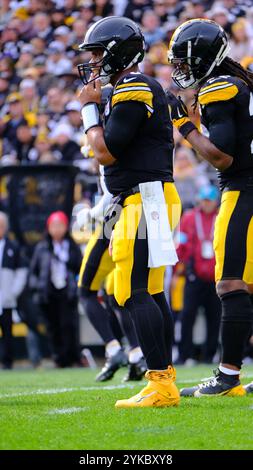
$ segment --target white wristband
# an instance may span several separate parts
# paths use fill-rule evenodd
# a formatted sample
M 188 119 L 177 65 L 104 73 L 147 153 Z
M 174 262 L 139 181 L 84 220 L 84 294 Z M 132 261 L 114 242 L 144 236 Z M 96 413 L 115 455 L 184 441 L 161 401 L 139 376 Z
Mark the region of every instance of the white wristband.
M 88 103 L 82 108 L 81 113 L 83 121 L 84 129 L 85 133 L 87 133 L 87 132 L 91 127 L 98 126 L 100 122 L 99 112 L 98 107 L 96 103 Z

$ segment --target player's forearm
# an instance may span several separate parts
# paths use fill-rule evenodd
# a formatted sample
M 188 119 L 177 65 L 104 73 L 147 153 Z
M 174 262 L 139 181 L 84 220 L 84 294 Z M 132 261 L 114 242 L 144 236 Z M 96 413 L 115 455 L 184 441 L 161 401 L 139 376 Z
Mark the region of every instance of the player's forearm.
M 219 170 L 223 171 L 230 167 L 234 159 L 229 155 L 224 153 L 217 148 L 208 138 L 204 136 L 196 129 L 187 134 L 187 138 L 188 142 L 192 145 L 193 149 L 196 151 L 206 160 L 213 166 Z
M 116 159 L 112 156 L 107 147 L 105 143 L 104 136 L 104 132 L 102 127 L 98 126 L 97 127 L 93 127 L 89 129 L 87 133 L 88 141 L 88 142 L 92 149 L 93 150 L 95 159 L 97 160 L 99 164 L 104 165 L 110 165 L 114 163 Z

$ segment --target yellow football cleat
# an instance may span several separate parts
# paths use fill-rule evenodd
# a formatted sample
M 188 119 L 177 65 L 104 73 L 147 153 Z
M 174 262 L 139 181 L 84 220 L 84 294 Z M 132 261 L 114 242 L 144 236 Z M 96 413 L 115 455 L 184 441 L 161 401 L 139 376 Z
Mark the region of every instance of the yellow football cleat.
M 164 407 L 175 406 L 179 404 L 180 398 L 179 392 L 174 382 L 176 378 L 176 372 L 173 367 L 169 366 L 167 370 L 163 371 L 154 371 L 150 370 L 145 373 L 145 378 L 149 380 L 147 386 L 136 395 L 128 399 L 122 400 L 118 400 L 115 405 L 116 408 L 123 408 L 146 407 Z

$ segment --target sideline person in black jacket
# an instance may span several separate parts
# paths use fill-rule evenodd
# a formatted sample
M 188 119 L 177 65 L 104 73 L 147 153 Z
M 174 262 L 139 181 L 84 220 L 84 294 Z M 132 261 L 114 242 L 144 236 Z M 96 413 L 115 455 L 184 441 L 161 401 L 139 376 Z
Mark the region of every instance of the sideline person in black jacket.
M 17 306 L 17 301 L 25 286 L 27 278 L 27 269 L 25 260 L 22 254 L 22 251 L 18 244 L 8 238 L 8 217 L 4 212 L 0 212 L 0 326 L 2 331 L 3 349 L 3 354 L 2 361 L 4 369 L 11 369 L 13 360 L 12 347 L 12 312 Z
M 80 268 L 82 257 L 81 252 L 79 248 L 70 236 L 68 232 L 68 219 L 64 212 L 58 211 L 51 214 L 47 221 L 47 234 L 45 239 L 37 244 L 31 261 L 29 279 L 29 287 L 33 290 L 36 301 L 41 307 L 45 316 L 48 326 L 48 331 L 53 353 L 53 357 L 57 366 L 62 367 L 67 367 L 80 362 L 78 330 L 77 291 L 77 277 Z

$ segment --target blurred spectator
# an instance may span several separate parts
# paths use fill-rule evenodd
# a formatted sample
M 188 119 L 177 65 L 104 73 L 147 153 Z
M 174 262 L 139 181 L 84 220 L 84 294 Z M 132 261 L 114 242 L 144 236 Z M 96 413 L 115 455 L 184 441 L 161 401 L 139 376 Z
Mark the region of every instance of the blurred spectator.
M 33 58 L 33 57 L 35 50 L 32 44 L 24 44 L 21 48 L 19 58 L 17 62 L 16 63 L 16 69 L 19 75 L 22 76 L 25 69 L 32 66 Z
M 33 37 L 38 37 L 44 40 L 48 45 L 53 39 L 53 30 L 50 24 L 51 23 L 49 15 L 45 13 L 39 12 L 34 16 L 33 21 L 33 26 L 34 30 L 33 33 Z
M 57 156 L 54 156 L 54 155 L 51 150 L 51 142 L 46 131 L 41 130 L 41 132 L 37 134 L 37 136 L 35 140 L 34 145 L 30 150 L 28 154 L 28 157 L 31 162 L 35 162 L 38 161 L 41 163 L 47 161 L 52 156 L 51 162 L 52 161 L 57 162 Z
M 11 6 L 10 5 L 11 1 L 9 0 L 1 0 L 0 11 L 0 31 L 2 31 L 11 18 L 12 14 Z
M 230 55 L 235 61 L 240 62 L 246 56 L 253 56 L 253 39 L 249 37 L 247 30 L 246 23 L 245 19 L 240 19 L 232 25 L 231 30 L 232 32 L 230 44 L 231 44 L 231 51 Z
M 247 2 L 240 1 L 234 0 L 222 0 L 222 5 L 226 8 L 229 13 L 229 18 L 231 23 L 232 23 L 237 20 L 238 17 L 244 17 L 246 12 L 248 8 Z
M 1 108 L 4 104 L 8 95 L 8 91 L 9 85 L 8 75 L 4 72 L 0 72 L 0 106 Z
M 17 146 L 17 130 L 21 124 L 27 124 L 24 114 L 22 99 L 21 93 L 11 93 L 7 98 L 6 102 L 9 107 L 9 112 L 3 117 L 2 121 L 2 125 L 0 124 L 0 133 L 2 128 L 2 136 L 7 139 L 15 149 Z
M 248 8 L 246 13 L 246 17 L 247 23 L 246 21 L 246 26 L 248 37 L 252 38 L 253 36 L 253 6 L 249 8 Z
M 80 151 L 80 146 L 73 140 L 74 136 L 74 132 L 70 125 L 63 123 L 59 123 L 55 128 L 51 134 L 51 137 L 53 145 L 52 149 L 54 150 L 57 155 L 58 160 L 65 162 L 74 162 L 75 160 L 82 159 L 82 155 Z
M 29 157 L 30 150 L 32 149 L 34 142 L 34 134 L 31 127 L 29 127 L 27 123 L 23 123 L 23 124 L 18 126 L 17 131 L 17 146 L 16 144 L 17 157 L 20 162 L 21 163 L 25 163 L 29 162 L 30 158 Z
M 81 118 L 81 106 L 79 101 L 77 100 L 73 100 L 68 103 L 67 104 L 65 108 L 66 118 L 66 123 L 70 125 L 72 129 L 72 138 L 79 146 L 83 145 L 84 135 L 83 128 L 83 124 Z
M 171 71 L 171 67 L 168 64 L 168 54 L 166 45 L 162 42 L 156 42 L 149 48 L 148 57 L 151 60 L 152 64 L 159 65 L 166 65 Z M 156 69 L 159 70 L 159 69 L 160 68 Z
M 205 5 L 203 1 L 201 0 L 191 0 L 192 12 L 192 17 L 195 18 L 206 18 L 205 7 Z
M 145 40 L 146 43 L 149 47 L 158 42 L 163 40 L 165 38 L 165 34 L 163 29 L 161 28 L 160 24 L 160 20 L 159 18 L 154 11 L 150 10 L 146 10 L 148 11 L 145 11 L 142 18 L 142 22 L 143 32 Z
M 178 2 L 178 0 L 167 0 L 165 1 L 167 12 L 167 23 L 169 27 L 169 29 L 174 29 L 178 26 L 178 22 L 180 14 L 184 11 L 185 7 L 188 3 L 183 1 Z
M 217 4 L 215 3 L 212 9 L 208 12 L 207 13 L 207 17 L 212 20 L 216 22 L 225 29 L 226 33 L 230 31 L 230 27 L 229 14 L 228 10 L 221 5 L 222 4 Z
M 48 89 L 47 95 L 47 99 L 45 103 L 47 107 L 47 114 L 49 114 L 50 118 L 54 123 L 58 123 L 60 120 L 63 114 L 64 110 L 64 96 L 60 89 L 56 87 L 53 87 Z
M 94 0 L 93 3 L 93 9 L 94 15 L 98 20 L 99 16 L 101 18 L 112 15 L 113 13 L 113 6 L 111 2 L 111 0 Z
M 0 38 L 0 51 L 6 55 L 9 55 L 12 59 L 16 61 L 19 57 L 19 49 L 20 43 L 19 38 L 20 32 L 15 28 L 10 25 L 12 24 L 8 24 L 3 31 Z
M 0 54 L 0 73 L 3 73 L 8 77 L 10 89 L 17 86 L 17 85 L 20 81 L 20 79 L 16 74 L 14 63 L 11 57 L 7 55 L 2 54 L 1 56 Z
M 2 361 L 4 369 L 11 369 L 13 360 L 12 351 L 12 311 L 17 305 L 17 300 L 25 287 L 28 271 L 21 253 L 19 246 L 8 238 L 8 219 L 5 213 L 0 212 L 0 325 L 2 330 L 3 344 L 3 354 Z
M 27 120 L 29 120 L 30 126 L 35 126 L 37 122 L 37 115 L 39 104 L 39 97 L 37 93 L 36 85 L 36 81 L 30 78 L 25 78 L 27 79 L 22 80 L 19 87 L 20 93 L 22 96 L 23 100 L 23 107 L 25 115 Z
M 160 20 L 160 24 L 163 25 L 167 20 L 167 10 L 166 1 L 164 0 L 154 0 L 153 7 L 153 9 L 155 13 L 159 19 Z
M 80 3 L 80 19 L 85 22 L 86 26 L 87 29 L 92 22 L 94 17 L 93 2 L 92 0 L 82 0 Z M 86 31 L 84 31 L 84 33 L 83 38 L 84 36 Z
M 45 54 L 47 48 L 46 41 L 41 37 L 37 37 L 37 36 L 33 38 L 32 39 L 30 42 L 34 49 L 34 53 L 35 59 L 38 55 L 42 54 Z
M 196 194 L 199 188 L 204 185 L 208 183 L 208 181 L 204 174 L 202 174 L 201 170 L 197 162 L 193 152 L 190 148 L 182 147 L 177 148 L 175 153 L 174 170 L 174 180 L 181 199 L 183 210 L 193 207 L 195 203 Z
M 138 23 L 141 23 L 144 12 L 152 7 L 152 1 L 150 0 L 129 0 L 127 5 L 123 16 L 125 16 L 133 20 Z
M 54 5 L 51 11 L 51 24 L 54 30 L 57 27 L 65 24 L 65 17 L 66 11 L 63 5 L 63 1 L 62 4 L 58 4 Z
M 220 301 L 216 293 L 214 276 L 215 260 L 213 248 L 213 244 L 214 226 L 217 213 L 217 209 L 219 198 L 219 191 L 213 186 L 206 186 L 201 189 L 198 194 L 199 205 L 190 211 L 186 211 L 181 220 L 179 237 L 178 256 L 180 261 L 176 267 L 174 276 L 178 276 L 185 272 L 186 274 L 186 281 L 184 293 L 184 305 L 182 313 L 182 323 L 181 342 L 179 347 L 180 355 L 179 361 L 183 363 L 189 359 L 194 359 L 192 339 L 193 326 L 200 306 L 204 307 L 205 311 L 207 330 L 206 341 L 204 345 L 203 356 L 203 362 L 207 363 L 212 362 L 213 357 L 217 349 L 221 309 Z
M 67 26 L 63 25 L 65 26 L 60 26 L 54 30 L 54 34 L 55 40 L 63 43 L 65 49 L 67 49 L 67 48 L 70 44 L 71 39 L 70 38 L 70 30 Z
M 64 73 L 71 72 L 72 70 L 72 64 L 70 60 L 66 58 L 65 49 L 65 47 L 63 43 L 59 41 L 54 41 L 50 43 L 48 50 L 49 59 L 47 61 L 47 72 L 52 74 L 55 75 L 60 75 Z
M 72 41 L 73 47 L 76 47 L 83 42 L 86 31 L 88 28 L 88 22 L 85 22 L 87 21 L 81 19 L 77 19 L 74 23 L 73 26 L 72 31 L 73 29 Z
M 53 353 L 53 357 L 57 366 L 61 367 L 65 367 L 78 364 L 80 360 L 78 330 L 77 293 L 77 283 L 76 278 L 79 272 L 82 256 L 79 248 L 72 239 L 69 234 L 68 227 L 68 219 L 64 212 L 59 211 L 51 214 L 47 221 L 47 233 L 44 241 L 40 242 L 35 249 L 30 268 L 29 283 L 30 287 L 37 295 L 37 302 L 43 310 L 48 326 L 48 331 L 52 346 Z

